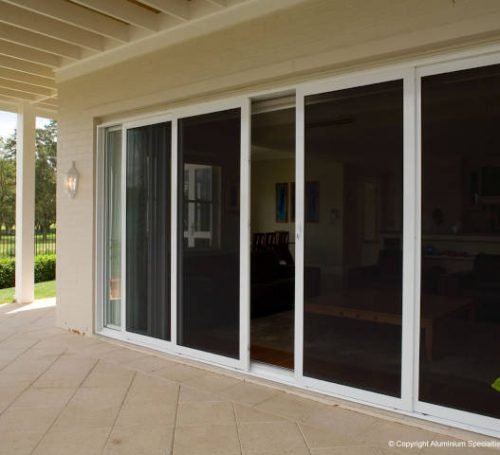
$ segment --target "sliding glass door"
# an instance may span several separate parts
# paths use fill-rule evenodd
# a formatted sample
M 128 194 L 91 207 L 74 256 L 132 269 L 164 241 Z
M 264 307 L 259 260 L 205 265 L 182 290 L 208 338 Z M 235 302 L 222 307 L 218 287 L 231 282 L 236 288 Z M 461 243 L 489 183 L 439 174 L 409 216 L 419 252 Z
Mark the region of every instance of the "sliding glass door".
M 421 240 L 422 244 L 420 318 L 421 335 L 420 348 L 419 400 L 428 406 L 419 405 L 423 412 L 443 413 L 443 409 L 436 410 L 435 405 L 498 419 L 500 415 L 500 149 L 500 64 L 473 68 L 439 68 L 425 72 L 421 80 L 421 125 L 422 207 Z M 496 422 L 483 420 L 483 424 L 493 426 Z M 462 415 L 460 419 L 472 419 Z
M 126 243 L 126 331 L 164 340 L 170 340 L 170 209 L 171 191 L 170 187 L 171 163 L 171 122 L 166 122 L 130 128 L 126 130 Z
M 403 256 L 402 251 L 403 219 L 403 79 L 310 94 L 304 98 L 304 171 L 302 185 L 304 243 L 303 248 L 303 373 L 305 377 L 399 398 L 401 394 Z
M 241 125 L 241 108 L 178 119 L 178 211 L 177 215 L 178 245 L 178 308 L 177 341 L 179 345 L 208 353 L 236 359 L 240 359 L 240 181 Z

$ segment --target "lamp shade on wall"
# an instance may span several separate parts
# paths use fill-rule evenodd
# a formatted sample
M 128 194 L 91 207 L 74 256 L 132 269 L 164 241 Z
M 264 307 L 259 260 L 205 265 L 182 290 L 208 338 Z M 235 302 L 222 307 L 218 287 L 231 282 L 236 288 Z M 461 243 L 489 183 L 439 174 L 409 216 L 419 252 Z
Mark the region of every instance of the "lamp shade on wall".
M 73 199 L 76 195 L 78 190 L 79 178 L 79 173 L 75 166 L 75 161 L 73 161 L 71 168 L 67 172 L 65 176 L 64 184 L 65 190 L 69 197 Z

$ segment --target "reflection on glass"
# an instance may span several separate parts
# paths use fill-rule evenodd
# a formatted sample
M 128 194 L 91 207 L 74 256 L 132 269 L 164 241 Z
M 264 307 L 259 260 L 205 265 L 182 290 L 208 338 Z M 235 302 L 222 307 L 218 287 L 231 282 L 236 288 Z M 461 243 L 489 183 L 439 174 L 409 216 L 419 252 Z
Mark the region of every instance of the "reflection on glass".
M 422 226 L 420 376 L 419 400 L 492 417 L 500 418 L 500 266 L 500 64 L 487 67 L 429 76 L 422 79 Z
M 127 330 L 136 333 L 166 340 L 170 340 L 170 219 L 171 123 L 161 123 L 127 130 L 127 169 L 126 230 L 127 264 L 126 284 Z
M 203 351 L 235 358 L 239 358 L 239 202 L 233 193 L 238 191 L 240 179 L 240 109 L 235 109 L 212 114 L 202 115 L 179 120 L 179 183 L 182 190 L 179 199 L 179 283 L 178 320 L 179 344 Z
M 119 327 L 121 323 L 121 253 L 122 249 L 121 222 L 122 203 L 121 198 L 121 129 L 116 130 L 108 129 L 105 133 L 105 149 L 104 168 L 105 194 L 104 198 L 105 204 L 105 271 L 105 310 L 104 325 L 108 327 Z
M 213 166 L 190 164 L 186 164 L 184 168 L 184 244 L 189 248 L 199 247 L 206 248 L 218 246 L 218 215 L 220 207 L 219 180 L 220 170 L 218 166 Z
M 305 97 L 305 171 L 304 360 L 304 374 L 310 377 L 400 397 L 401 367 L 402 258 L 401 243 L 402 219 L 403 81 L 394 81 Z

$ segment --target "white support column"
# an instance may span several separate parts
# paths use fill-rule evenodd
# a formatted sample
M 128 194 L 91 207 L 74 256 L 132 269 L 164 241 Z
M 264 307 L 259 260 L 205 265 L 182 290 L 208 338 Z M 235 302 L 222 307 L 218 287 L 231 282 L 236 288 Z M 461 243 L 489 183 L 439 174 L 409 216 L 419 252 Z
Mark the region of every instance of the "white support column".
M 16 285 L 15 294 L 17 303 L 28 303 L 34 301 L 34 226 L 35 204 L 35 135 L 36 131 L 35 112 L 33 106 L 24 104 L 19 107 L 17 122 L 16 157 L 16 266 L 15 277 Z

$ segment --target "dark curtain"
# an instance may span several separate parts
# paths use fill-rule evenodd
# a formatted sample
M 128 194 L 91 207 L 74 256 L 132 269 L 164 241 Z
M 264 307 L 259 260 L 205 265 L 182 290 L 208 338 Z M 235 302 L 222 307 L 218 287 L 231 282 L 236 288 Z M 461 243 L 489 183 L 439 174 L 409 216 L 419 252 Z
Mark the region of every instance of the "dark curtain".
M 127 291 L 127 318 L 126 325 L 128 331 L 165 340 L 170 340 L 170 180 L 171 158 L 171 123 L 162 123 L 130 129 L 127 134 L 127 160 L 126 167 L 127 189 L 126 241 L 127 255 L 126 285 Z

